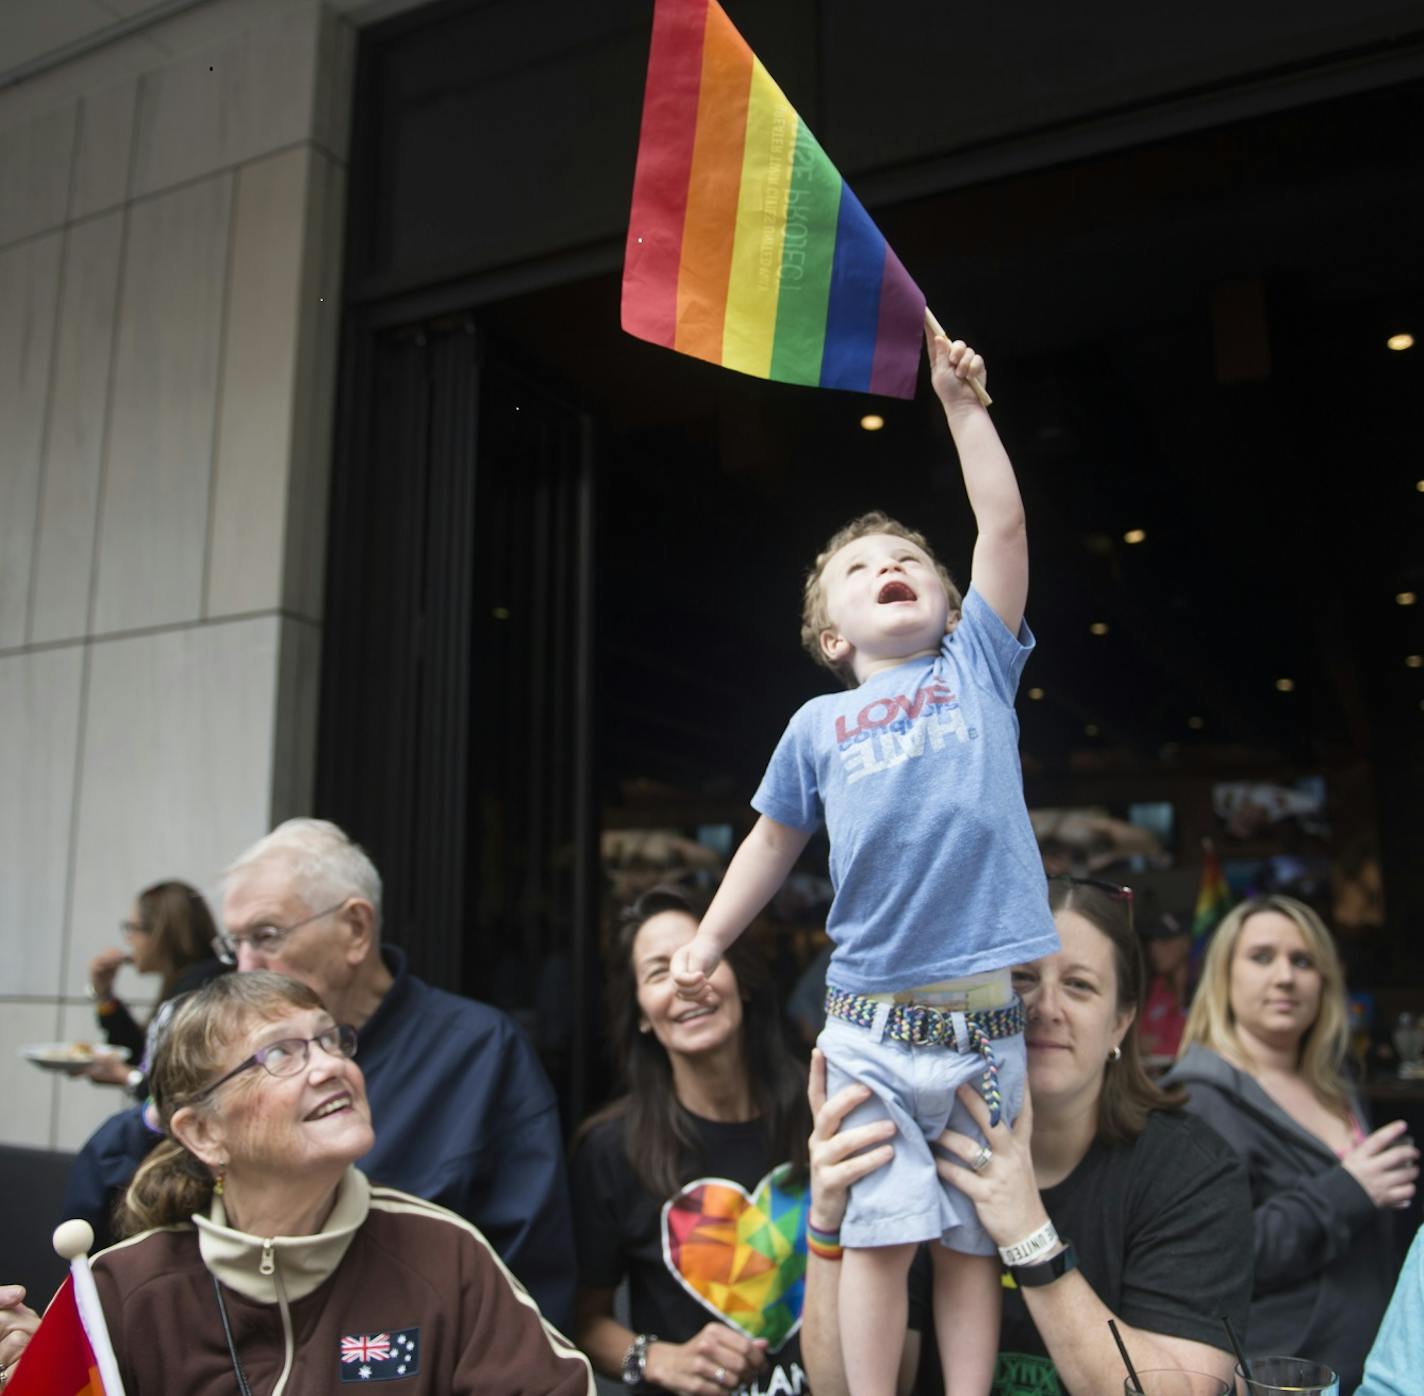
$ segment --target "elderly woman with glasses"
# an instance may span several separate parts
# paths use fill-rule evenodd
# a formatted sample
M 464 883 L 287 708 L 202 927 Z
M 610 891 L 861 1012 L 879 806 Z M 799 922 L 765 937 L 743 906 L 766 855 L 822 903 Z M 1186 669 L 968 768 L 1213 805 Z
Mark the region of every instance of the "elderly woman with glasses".
M 999 1396 L 1025 1392 L 1105 1392 L 1122 1390 L 1124 1367 L 1107 1322 L 1114 1318 L 1138 1369 L 1185 1368 L 1229 1379 L 1233 1362 L 1218 1314 L 1229 1314 L 1240 1329 L 1245 1323 L 1251 1279 L 1250 1202 L 1244 1169 L 1227 1145 L 1145 1076 L 1136 1029 L 1145 978 L 1128 889 L 1087 879 L 1053 878 L 1048 895 L 1062 947 L 1055 953 L 1014 968 L 1014 983 L 1024 1002 L 1028 1090 L 1023 1113 L 1012 1126 L 990 1124 L 982 1101 L 970 1091 L 964 1101 L 983 1129 L 987 1145 L 948 1130 L 940 1138 L 940 1168 L 971 1198 L 1003 1261 L 1004 1310 L 993 1390 Z M 801 1347 L 816 1396 L 845 1391 L 835 1300 L 839 1280 L 833 1242 L 850 1184 L 887 1161 L 894 1144 L 878 1125 L 839 1129 L 864 1088 L 848 1086 L 825 1101 L 823 1069 L 813 1070 L 812 1201 L 808 1225 L 832 1243 L 813 1248 L 809 1257 Z M 911 1299 L 924 1303 L 927 1280 L 912 1270 Z M 913 1332 L 907 1362 L 918 1356 Z
M 160 1037 L 153 1068 L 154 1101 L 167 1137 L 145 1161 L 128 1189 L 120 1226 L 133 1237 L 96 1257 L 92 1267 L 127 1393 L 289 1393 L 332 1390 L 341 1381 L 399 1380 L 401 1393 L 593 1393 L 588 1361 L 550 1326 L 474 1226 L 438 1206 L 372 1183 L 352 1164 L 371 1150 L 373 1131 L 353 1028 L 335 1023 L 313 991 L 296 980 L 262 971 L 219 978 L 179 1005 Z

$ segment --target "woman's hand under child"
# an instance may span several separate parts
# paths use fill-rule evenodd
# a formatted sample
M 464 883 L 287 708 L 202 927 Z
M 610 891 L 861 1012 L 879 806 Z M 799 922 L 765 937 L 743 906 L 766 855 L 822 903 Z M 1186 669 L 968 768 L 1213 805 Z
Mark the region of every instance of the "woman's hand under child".
M 971 1167 L 980 1154 L 980 1142 L 956 1131 L 946 1130 L 938 1138 L 936 1166 L 940 1175 L 970 1198 L 983 1225 L 997 1246 L 1010 1246 L 1032 1234 L 1049 1219 L 1040 1195 L 1031 1154 L 1032 1108 L 1029 1093 L 1025 1090 L 1021 1112 L 1011 1128 L 1002 1122 L 990 1127 L 988 1106 L 973 1085 L 960 1087 L 958 1096 L 980 1128 L 993 1156 L 977 1172 Z
M 987 381 L 984 359 L 962 340 L 949 341 L 945 336 L 933 334 L 927 327 L 926 334 L 931 370 L 931 379 L 935 390 L 946 410 L 979 406 L 979 400 L 969 380 L 974 377 L 984 386 Z
M 893 1153 L 894 1122 L 889 1118 L 842 1131 L 846 1116 L 871 1095 L 869 1088 L 855 1083 L 844 1087 L 828 1100 L 826 1096 L 826 1061 L 820 1049 L 813 1050 L 808 1082 L 808 1097 L 814 1125 L 809 1142 L 811 1185 L 810 1223 L 821 1231 L 838 1232 L 844 1215 L 849 1190 L 854 1182 L 888 1163 Z

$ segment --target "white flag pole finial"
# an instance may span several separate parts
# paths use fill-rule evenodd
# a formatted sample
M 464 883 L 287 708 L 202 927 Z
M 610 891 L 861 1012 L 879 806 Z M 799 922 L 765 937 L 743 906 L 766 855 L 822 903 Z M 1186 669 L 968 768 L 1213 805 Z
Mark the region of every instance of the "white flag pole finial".
M 52 1243 L 57 1255 L 71 1262 L 81 1255 L 87 1255 L 94 1242 L 94 1234 L 91 1224 L 81 1219 L 72 1219 L 61 1224 L 54 1232 Z

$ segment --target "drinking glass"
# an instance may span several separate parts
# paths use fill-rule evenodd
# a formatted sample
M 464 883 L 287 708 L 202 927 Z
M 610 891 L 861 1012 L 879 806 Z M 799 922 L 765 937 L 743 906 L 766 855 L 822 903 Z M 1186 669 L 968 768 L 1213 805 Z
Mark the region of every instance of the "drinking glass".
M 1231 1385 L 1218 1377 L 1204 1373 L 1175 1369 L 1148 1369 L 1138 1371 L 1142 1396 L 1230 1396 Z M 1138 1389 L 1128 1376 L 1124 1381 L 1124 1396 L 1138 1396 Z
M 1249 1358 L 1252 1376 L 1247 1380 L 1238 1365 L 1236 1370 L 1247 1396 L 1282 1396 L 1283 1392 L 1295 1396 L 1339 1396 L 1339 1381 L 1336 1372 L 1327 1365 L 1307 1359 L 1284 1356 L 1266 1356 Z

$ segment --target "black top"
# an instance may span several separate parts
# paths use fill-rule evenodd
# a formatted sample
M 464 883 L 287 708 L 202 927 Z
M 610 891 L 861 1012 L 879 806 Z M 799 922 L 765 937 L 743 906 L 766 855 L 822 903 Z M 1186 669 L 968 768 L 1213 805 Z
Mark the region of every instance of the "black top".
M 129 1065 L 146 1070 L 149 1048 L 147 1041 L 147 1028 L 139 1025 L 123 1001 L 111 996 L 109 1001 L 113 1006 L 108 1013 L 97 1012 L 98 1021 L 109 1044 L 129 1049 Z M 232 968 L 212 957 L 190 965 L 176 977 L 171 987 L 156 1004 L 149 1026 L 157 1019 L 158 1011 L 163 1005 L 199 988 L 212 979 L 228 971 Z M 148 1093 L 146 1074 L 131 1090 L 137 1099 L 144 1100 Z
M 1060 1235 L 1073 1243 L 1084 1278 L 1107 1308 L 1121 1321 L 1150 1332 L 1226 1348 L 1227 1342 L 1220 1315 L 1226 1312 L 1239 1332 L 1245 1332 L 1252 1276 L 1250 1201 L 1245 1172 L 1233 1151 L 1201 1121 L 1177 1112 L 1154 1111 L 1138 1140 L 1119 1147 L 1096 1142 L 1066 1180 L 1042 1191 L 1042 1200 Z M 1000 1350 L 993 1396 L 1059 1396 L 1063 1388 L 1020 1292 L 1006 1272 Z M 914 1308 L 925 1306 L 929 1266 L 920 1265 L 911 1280 L 919 1293 Z M 938 1373 L 921 1362 L 923 1389 L 937 1388 Z
M 745 1392 L 808 1391 L 801 1365 L 799 1331 L 804 1287 L 806 1186 L 786 1183 L 787 1165 L 774 1166 L 762 1121 L 728 1124 L 693 1118 L 701 1147 L 683 1171 L 689 1181 L 671 1198 L 657 1198 L 642 1187 L 629 1162 L 622 1119 L 596 1125 L 578 1146 L 570 1165 L 580 1286 L 609 1289 L 628 1278 L 632 1329 L 678 1343 L 688 1341 L 712 1320 L 721 1320 L 750 1337 L 768 1339 L 768 1364 Z M 738 1244 L 751 1249 L 733 1275 Z

